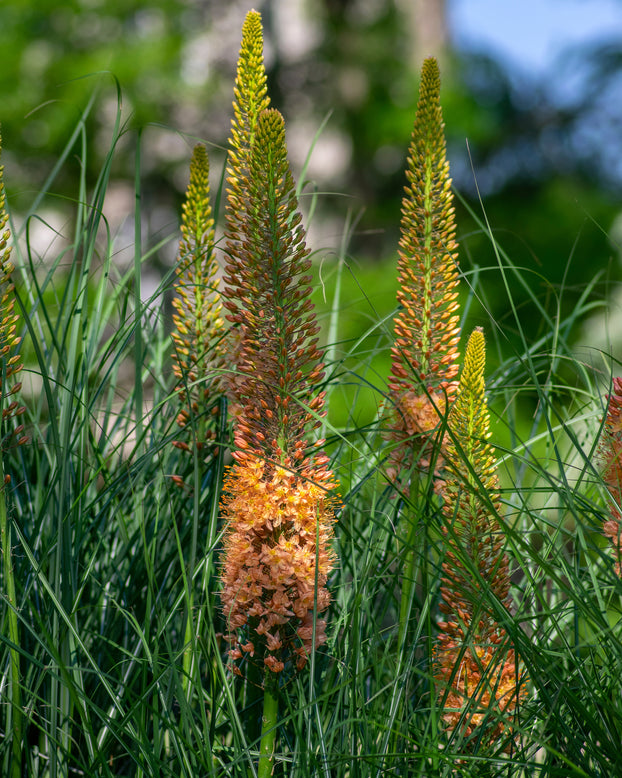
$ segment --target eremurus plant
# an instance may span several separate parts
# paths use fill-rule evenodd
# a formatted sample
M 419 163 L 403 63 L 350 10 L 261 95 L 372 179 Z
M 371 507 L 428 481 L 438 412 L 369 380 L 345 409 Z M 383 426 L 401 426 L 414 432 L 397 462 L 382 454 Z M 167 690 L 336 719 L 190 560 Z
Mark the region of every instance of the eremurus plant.
M 23 719 L 21 698 L 20 645 L 17 611 L 18 606 L 13 568 L 13 554 L 6 491 L 11 481 L 10 475 L 5 473 L 4 454 L 12 441 L 20 445 L 29 440 L 23 433 L 23 424 L 13 427 L 13 420 L 25 412 L 25 408 L 20 405 L 16 397 L 22 385 L 15 377 L 23 369 L 18 347 L 21 339 L 16 333 L 17 315 L 14 310 L 15 302 L 15 292 L 12 277 L 14 267 L 11 261 L 10 232 L 8 225 L 8 215 L 5 210 L 5 198 L 3 178 L 3 166 L 0 165 L 0 405 L 1 409 L 0 424 L 0 539 L 3 561 L 3 575 L 7 605 L 8 635 L 11 642 L 10 655 L 10 709 L 12 740 L 12 754 L 9 778 L 20 778 L 22 771 L 22 723 Z
M 398 312 L 395 318 L 391 370 L 388 383 L 389 408 L 387 422 L 387 436 L 393 445 L 389 455 L 388 476 L 405 496 L 399 522 L 398 541 L 404 552 L 402 582 L 399 609 L 398 656 L 406 644 L 417 583 L 425 584 L 425 570 L 417 569 L 430 506 L 435 502 L 431 488 L 441 468 L 445 418 L 448 406 L 455 392 L 458 367 L 459 318 L 458 313 L 458 278 L 456 228 L 440 98 L 440 76 L 436 59 L 428 58 L 423 62 L 418 103 L 407 160 L 407 183 L 403 199 L 398 261 Z
M 194 149 L 190 165 L 190 180 L 182 210 L 181 238 L 175 272 L 176 272 L 172 339 L 174 344 L 173 371 L 178 382 L 176 388 L 180 407 L 177 418 L 178 425 L 186 434 L 186 439 L 175 440 L 175 445 L 182 450 L 203 452 L 207 444 L 214 439 L 214 416 L 205 412 L 207 407 L 213 404 L 214 389 L 219 387 L 218 371 L 220 367 L 221 343 L 225 330 L 217 278 L 218 267 L 214 247 L 214 223 L 210 202 L 208 157 L 204 146 L 198 144 Z
M 603 532 L 610 541 L 614 557 L 615 570 L 618 575 L 622 575 L 622 516 L 619 509 L 622 504 L 622 378 L 613 378 L 612 387 L 612 392 L 607 398 L 607 408 L 599 450 L 602 467 L 603 480 L 608 490 L 610 497 L 610 517 L 603 523 Z
M 524 674 L 506 633 L 490 606 L 491 596 L 501 608 L 509 608 L 510 575 L 508 558 L 504 550 L 505 537 L 498 518 L 501 509 L 495 459 L 489 441 L 489 414 L 485 393 L 485 338 L 480 328 L 476 328 L 469 338 L 457 393 L 448 418 L 449 433 L 446 440 L 442 514 L 446 553 L 442 568 L 441 607 L 445 620 L 440 622 L 435 657 L 435 673 L 442 719 L 448 732 L 459 732 L 468 739 L 479 728 L 475 739 L 487 745 L 510 745 L 515 714 L 524 692 Z
M 174 347 L 172 358 L 178 404 L 177 422 L 181 433 L 172 445 L 192 455 L 193 471 L 194 524 L 188 559 L 188 579 L 192 579 L 196 560 L 199 516 L 201 511 L 199 486 L 203 477 L 201 470 L 209 454 L 215 453 L 215 432 L 218 411 L 217 398 L 222 389 L 221 375 L 222 341 L 225 329 L 218 285 L 214 228 L 209 189 L 209 161 L 205 147 L 199 144 L 194 148 L 190 165 L 190 179 L 182 212 L 181 237 L 175 271 L 173 329 L 171 335 Z M 193 674 L 194 640 L 194 594 L 191 586 L 188 592 L 184 658 L 184 685 L 187 692 Z M 184 485 L 183 476 L 175 473 L 173 480 L 179 487 Z
M 477 329 L 470 338 L 459 385 L 459 353 L 458 278 L 456 230 L 440 100 L 440 78 L 436 61 L 432 57 L 423 63 L 418 107 L 408 156 L 407 185 L 403 200 L 398 265 L 398 301 L 389 390 L 392 406 L 389 435 L 393 442 L 388 475 L 403 490 L 406 498 L 401 514 L 399 538 L 405 549 L 399 619 L 398 655 L 406 645 L 415 586 L 419 577 L 426 592 L 425 567 L 418 573 L 415 566 L 422 553 L 422 539 L 439 496 L 442 502 L 446 555 L 443 567 L 442 610 L 451 617 L 441 624 L 434 658 L 439 689 L 440 715 L 448 729 L 470 734 L 478 723 L 495 720 L 485 737 L 498 740 L 509 725 L 519 700 L 521 679 L 514 653 L 501 628 L 478 594 L 483 580 L 503 606 L 507 607 L 509 584 L 508 560 L 503 551 L 503 533 L 495 516 L 499 509 L 497 476 L 488 440 L 488 414 L 484 392 L 484 335 Z
M 233 668 L 241 658 L 264 665 L 264 707 L 258 775 L 271 775 L 277 722 L 276 678 L 285 668 L 303 669 L 313 651 L 326 640 L 324 621 L 317 616 L 328 607 L 327 578 L 333 563 L 331 545 L 335 482 L 312 434 L 321 425 L 324 398 L 319 386 L 323 378 L 322 356 L 317 345 L 318 328 L 310 298 L 310 261 L 286 148 L 284 123 L 279 111 L 267 108 L 259 15 L 252 11 L 245 21 L 238 73 L 228 181 L 226 240 L 227 261 L 223 295 L 237 345 L 237 379 L 232 385 L 236 410 L 234 464 L 227 475 L 222 509 L 227 525 L 224 541 L 221 600 L 228 626 Z
M 400 308 L 394 322 L 395 334 L 389 383 L 389 395 L 393 409 L 390 423 L 391 435 L 395 442 L 389 474 L 400 481 L 414 468 L 429 467 L 438 456 L 438 450 L 433 454 L 435 433 L 455 390 L 459 353 L 458 278 L 456 229 L 440 99 L 440 77 L 436 60 L 428 57 L 422 67 L 419 99 L 407 161 L 407 184 L 402 204 L 401 233 L 398 252 L 398 282 L 397 301 Z
M 241 331 L 239 416 L 234 433 L 236 463 L 229 475 L 225 512 L 231 528 L 227 535 L 222 596 L 229 622 L 235 630 L 251 622 L 255 637 L 233 651 L 237 657 L 242 651 L 264 653 L 263 664 L 278 673 L 287 659 L 296 656 L 296 665 L 303 667 L 312 648 L 311 636 L 314 607 L 320 612 L 329 604 L 324 586 L 330 565 L 328 545 L 331 523 L 328 490 L 335 487 L 324 458 L 309 441 L 311 431 L 319 426 L 324 397 L 316 389 L 323 375 L 317 343 L 317 327 L 309 298 L 309 261 L 285 148 L 283 119 L 273 108 L 260 114 L 250 166 L 247 211 L 247 239 L 230 253 L 225 288 L 227 316 Z M 316 626 L 316 644 L 324 642 L 324 623 L 318 619 Z M 316 563 L 319 587 L 316 592 Z

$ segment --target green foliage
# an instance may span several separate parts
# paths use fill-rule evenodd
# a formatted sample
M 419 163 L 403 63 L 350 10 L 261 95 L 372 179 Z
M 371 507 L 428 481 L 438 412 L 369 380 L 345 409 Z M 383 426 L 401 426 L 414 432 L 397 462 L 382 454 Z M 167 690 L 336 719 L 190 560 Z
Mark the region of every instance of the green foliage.
M 126 97 L 132 104 L 137 122 L 164 120 L 171 103 L 171 96 L 178 93 L 180 86 L 178 74 L 185 7 L 179 0 L 158 0 L 146 8 L 142 2 L 108 2 L 102 7 L 80 0 L 59 4 L 50 0 L 7 0 L 3 5 L 0 44 L 7 67 L 3 67 L 0 83 L 3 95 L 3 124 L 5 133 L 14 140 L 13 153 L 26 146 L 34 146 L 46 151 L 58 152 L 76 123 L 72 107 L 81 104 L 93 90 L 93 81 L 83 77 L 104 72 L 111 73 L 123 83 Z
M 223 523 L 219 507 L 225 460 L 232 448 L 221 395 L 197 400 L 199 415 L 218 405 L 220 425 L 206 457 L 193 457 L 192 471 L 179 489 L 175 475 L 189 474 L 187 452 L 175 447 L 180 394 L 171 361 L 170 320 L 161 314 L 180 277 L 172 273 L 147 297 L 141 279 L 156 250 L 144 250 L 137 212 L 134 265 L 122 272 L 115 264 L 116 247 L 102 215 L 114 160 L 123 136 L 120 114 L 93 188 L 87 187 L 89 108 L 74 127 L 46 189 L 36 194 L 27 215 L 33 221 L 55 195 L 54 185 L 79 170 L 71 199 L 72 217 L 60 243 L 39 259 L 25 229 L 13 246 L 17 307 L 16 338 L 21 337 L 23 417 L 31 443 L 5 450 L 2 465 L 11 479 L 2 492 L 3 563 L 0 581 L 0 763 L 5 774 L 49 778 L 64 776 L 256 776 L 257 768 L 290 778 L 364 778 L 385 775 L 609 776 L 620 772 L 622 585 L 601 529 L 611 510 L 610 496 L 596 462 L 604 399 L 612 368 L 608 354 L 598 371 L 578 357 L 573 345 L 595 307 L 593 283 L 581 284 L 572 306 L 561 305 L 565 292 L 543 299 L 532 283 L 533 274 L 499 240 L 489 211 L 494 272 L 463 271 L 471 286 L 461 295 L 467 318 L 484 316 L 475 305 L 503 293 L 503 317 L 486 327 L 491 366 L 484 394 L 482 353 L 469 354 L 454 416 L 453 459 L 462 478 L 452 486 L 453 503 L 442 512 L 430 480 L 398 493 L 386 482 L 386 436 L 369 412 L 364 426 L 355 422 L 357 407 L 323 422 L 330 443 L 331 469 L 342 477 L 344 498 L 334 526 L 336 564 L 326 584 L 333 600 L 325 612 L 327 640 L 312 651 L 301 673 L 279 676 L 263 699 L 258 675 L 238 680 L 224 667 L 229 649 L 218 590 Z M 277 322 L 267 339 L 278 345 L 273 353 L 253 334 L 253 358 L 265 359 L 272 388 L 307 422 L 314 389 L 326 390 L 331 412 L 344 392 L 366 392 L 372 409 L 385 403 L 395 279 L 354 271 L 343 245 L 330 310 L 327 375 L 304 371 L 300 363 L 316 348 L 310 314 L 307 252 L 286 156 L 282 116 L 270 109 L 257 111 L 229 169 L 234 181 L 227 220 L 232 316 L 258 331 L 269 303 L 291 314 L 308 338 L 299 342 Z M 438 631 L 447 521 L 458 519 L 468 494 L 476 517 L 495 515 L 511 565 L 513 588 L 508 605 L 478 565 L 480 550 L 456 556 L 471 587 L 526 670 L 530 685 L 517 707 L 512 743 L 486 743 L 459 721 L 451 736 L 442 735 L 432 650 Z M 211 215 L 204 209 L 196 233 L 186 219 L 181 264 L 203 241 L 212 248 Z M 207 170 L 198 151 L 193 172 L 198 174 L 197 207 L 207 195 Z M 489 733 L 504 721 L 504 711 L 491 703 L 481 712 Z M 366 320 L 361 334 L 340 316 L 350 305 Z M 220 359 L 216 340 L 204 341 L 202 360 Z M 255 277 L 241 261 L 242 255 L 271 269 Z M 416 514 L 415 532 L 402 531 L 405 508 Z M 295 271 L 280 273 L 279 261 L 294 256 Z M 489 479 L 493 454 L 498 466 L 499 490 Z M 264 99 L 262 75 L 254 83 L 257 107 Z M 390 301 L 375 299 L 381 283 L 391 288 Z M 247 236 L 261 237 L 262 256 Z M 260 61 L 249 57 L 252 72 L 261 73 Z M 136 203 L 144 195 L 136 175 Z M 281 414 L 278 433 L 289 426 Z M 233 359 L 220 372 L 231 375 Z M 539 275 L 548 284 L 548 266 Z

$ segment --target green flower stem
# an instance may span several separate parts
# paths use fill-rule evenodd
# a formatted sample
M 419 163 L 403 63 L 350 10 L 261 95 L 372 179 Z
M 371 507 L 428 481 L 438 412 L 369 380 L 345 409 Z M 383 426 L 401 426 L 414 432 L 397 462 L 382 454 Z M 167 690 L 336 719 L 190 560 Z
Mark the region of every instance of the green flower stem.
M 421 472 L 416 469 L 412 471 L 409 493 L 409 502 L 405 509 L 403 518 L 406 522 L 408 527 L 403 550 L 403 568 L 402 585 L 400 599 L 398 633 L 396 676 L 400 677 L 407 667 L 409 650 L 408 646 L 415 588 L 419 577 L 417 573 L 417 558 L 421 551 L 421 544 L 417 542 L 420 527 L 425 503 L 424 498 L 425 483 Z M 405 720 L 408 695 L 405 683 L 397 683 L 395 689 L 397 693 L 394 699 L 397 712 L 397 719 Z M 393 749 L 396 754 L 400 747 L 400 731 L 396 727 L 393 737 Z
M 9 774 L 10 778 L 21 778 L 22 752 L 22 720 L 20 674 L 20 655 L 18 650 L 19 640 L 18 620 L 16 611 L 17 603 L 11 548 L 11 534 L 8 520 L 4 480 L 4 469 L 1 455 L 0 457 L 0 512 L 0 540 L 2 548 L 3 562 L 3 570 L 8 606 L 8 616 L 9 638 L 11 643 L 10 654 L 11 679 L 12 753 L 11 769 Z
M 276 685 L 274 677 L 270 671 L 266 671 L 265 678 L 264 697 L 259 761 L 258 766 L 258 778 L 270 778 L 273 774 L 275 745 L 277 730 L 278 708 L 278 699 L 276 695 Z
M 408 523 L 408 530 L 404 548 L 405 554 L 400 602 L 398 638 L 398 655 L 401 656 L 406 644 L 411 613 L 416 573 L 416 554 L 417 548 L 416 541 L 420 523 L 420 511 L 423 505 L 422 496 L 421 474 L 416 470 L 412 472 L 409 494 L 409 504 L 405 517 Z
M 194 594 L 192 578 L 194 572 L 189 568 L 188 573 L 188 584 L 189 588 L 188 599 L 188 611 L 186 621 L 184 640 L 184 651 L 182 661 L 183 674 L 182 675 L 182 686 L 186 699 L 190 702 L 195 679 L 194 661 L 195 657 L 195 636 L 193 616 L 194 608 Z

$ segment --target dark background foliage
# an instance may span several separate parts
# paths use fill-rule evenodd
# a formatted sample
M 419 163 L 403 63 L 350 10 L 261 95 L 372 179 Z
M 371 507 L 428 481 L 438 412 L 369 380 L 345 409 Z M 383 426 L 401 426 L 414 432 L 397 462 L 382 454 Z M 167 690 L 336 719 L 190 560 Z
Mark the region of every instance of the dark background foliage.
M 609 237 L 622 194 L 620 89 L 622 57 L 618 43 L 589 41 L 566 52 L 555 73 L 559 83 L 578 82 L 571 99 L 556 99 L 555 85 L 509 70 L 488 51 L 456 50 L 449 30 L 450 8 L 438 0 L 376 2 L 359 0 L 310 0 L 306 3 L 256 2 L 264 20 L 267 64 L 273 103 L 285 113 L 294 172 L 299 173 L 323 119 L 328 121 L 316 143 L 307 174 L 320 193 L 313 235 L 316 248 L 337 246 L 347 212 L 359 217 L 348 248 L 352 258 L 393 272 L 405 157 L 415 109 L 421 58 L 430 52 L 440 58 L 443 76 L 443 101 L 453 179 L 464 201 L 457 208 L 464 272 L 498 264 L 482 223 L 481 194 L 493 232 L 516 264 L 528 268 L 543 300 L 562 297 L 561 310 L 574 306 L 579 290 L 601 270 L 607 271 L 619 251 Z M 97 90 L 96 107 L 89 119 L 89 173 L 93 179 L 104 152 L 120 99 L 127 129 L 140 129 L 146 241 L 154 242 L 175 231 L 192 146 L 197 138 L 209 143 L 216 187 L 230 120 L 232 81 L 246 3 L 186 0 L 123 1 L 77 0 L 61 4 L 43 0 L 7 0 L 0 9 L 1 115 L 7 188 L 13 212 L 24 211 L 56 160 L 89 97 Z M 110 225 L 121 234 L 132 199 L 136 135 L 128 131 L 119 146 L 108 199 Z M 506 306 L 503 290 L 492 288 L 487 303 L 502 322 Z M 69 166 L 59 183 L 60 195 L 73 197 Z M 171 260 L 175 244 L 159 254 L 161 272 Z M 536 314 L 528 318 L 535 338 L 540 326 Z

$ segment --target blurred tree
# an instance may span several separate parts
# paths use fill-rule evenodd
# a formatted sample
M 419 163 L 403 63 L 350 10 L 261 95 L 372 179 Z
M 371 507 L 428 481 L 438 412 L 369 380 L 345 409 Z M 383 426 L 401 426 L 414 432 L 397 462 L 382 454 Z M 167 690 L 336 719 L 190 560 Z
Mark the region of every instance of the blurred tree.
M 446 4 L 445 0 L 397 0 L 398 9 L 405 19 L 408 30 L 408 35 L 411 42 L 410 51 L 409 68 L 415 72 L 420 69 L 422 61 L 427 57 L 432 56 L 436 58 L 442 70 L 445 66 L 450 40 Z
M 404 155 L 414 116 L 417 84 L 409 53 L 427 45 L 438 49 L 444 61 L 441 92 L 454 184 L 482 221 L 484 214 L 478 200 L 480 195 L 496 237 L 515 263 L 531 272 L 532 291 L 555 306 L 560 295 L 560 315 L 569 313 L 586 284 L 611 261 L 612 249 L 607 234 L 617 212 L 622 191 L 621 140 L 622 103 L 614 97 L 622 85 L 622 63 L 617 43 L 563 53 L 557 71 L 561 84 L 575 83 L 575 99 L 558 100 L 559 84 L 533 82 L 507 70 L 487 52 L 462 52 L 443 48 L 446 23 L 443 4 L 434 0 L 418 3 L 382 3 L 359 0 L 324 0 L 326 34 L 316 56 L 330 67 L 331 76 L 323 85 L 323 101 L 335 106 L 334 121 L 344 128 L 351 141 L 351 156 L 340 187 L 359 196 L 367 209 L 351 247 L 355 257 L 387 258 L 395 249 L 398 200 L 404 181 Z M 486 234 L 463 207 L 458 209 L 458 226 L 462 247 L 462 267 L 496 267 L 498 260 Z M 508 316 L 508 301 L 500 276 L 489 274 L 487 306 L 495 318 L 503 318 L 509 335 L 515 326 Z M 530 307 L 527 290 L 515 288 L 516 304 L 524 309 L 528 337 L 536 337 L 547 324 Z M 413 22 L 421 12 L 433 21 L 428 39 L 413 35 Z M 473 309 L 479 323 L 487 323 L 483 309 Z
M 157 0 L 146 7 L 143 2 L 113 0 L 103 3 L 92 0 L 71 0 L 62 4 L 49 0 L 6 0 L 1 8 L 0 43 L 4 64 L 0 71 L 0 86 L 3 95 L 2 120 L 10 151 L 24 165 L 37 156 L 46 158 L 57 153 L 69 136 L 81 109 L 100 80 L 96 76 L 105 72 L 113 75 L 122 86 L 127 107 L 134 113 L 136 123 L 161 120 L 168 116 L 180 88 L 179 69 L 183 38 L 183 4 L 178 0 Z M 112 87 L 99 109 L 97 124 L 102 125 L 111 121 L 109 99 L 116 100 L 112 79 L 109 74 L 104 80 L 105 86 Z
M 322 198 L 318 218 L 322 233 L 338 234 L 346 210 L 366 208 L 350 247 L 354 256 L 379 260 L 392 257 L 396 249 L 405 157 L 415 111 L 420 56 L 434 51 L 442 60 L 442 97 L 453 177 L 457 188 L 478 211 L 476 181 L 494 229 L 502 239 L 511 234 L 510 245 L 520 259 L 559 283 L 572 254 L 572 279 L 580 285 L 611 258 L 606 234 L 615 214 L 622 185 L 620 95 L 622 64 L 618 42 L 573 51 L 560 60 L 556 84 L 532 84 L 507 71 L 488 54 L 452 51 L 447 32 L 447 9 L 442 0 L 257 0 L 264 19 L 268 76 L 273 102 L 286 115 L 290 153 L 298 171 L 324 117 L 333 112 L 314 150 L 308 173 L 320 190 L 340 193 Z M 118 101 L 112 73 L 120 83 L 128 127 L 150 127 L 143 135 L 144 208 L 151 231 L 174 230 L 194 139 L 210 142 L 213 175 L 218 177 L 231 112 L 232 84 L 242 22 L 249 3 L 235 0 L 225 6 L 217 0 L 110 0 L 5 0 L 0 9 L 0 79 L 7 190 L 13 210 L 33 199 L 29 190 L 42 183 L 97 83 L 102 92 L 88 124 L 91 145 L 87 163 L 94 172 L 107 148 Z M 463 210 L 457 216 L 466 267 L 497 262 L 485 236 Z M 113 174 L 117 191 L 131 197 L 133 139 L 129 136 L 120 144 Z M 496 315 L 508 310 L 503 296 L 494 294 L 490 302 Z M 581 74 L 572 97 L 554 91 Z M 323 245 L 334 245 L 339 238 L 325 237 Z

